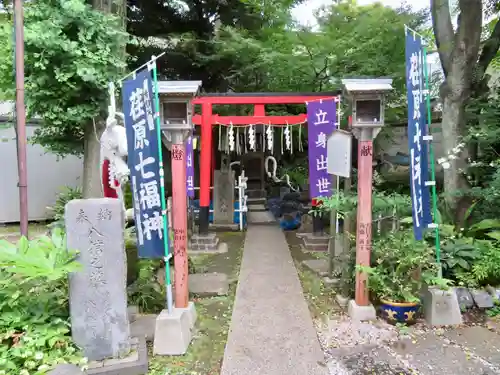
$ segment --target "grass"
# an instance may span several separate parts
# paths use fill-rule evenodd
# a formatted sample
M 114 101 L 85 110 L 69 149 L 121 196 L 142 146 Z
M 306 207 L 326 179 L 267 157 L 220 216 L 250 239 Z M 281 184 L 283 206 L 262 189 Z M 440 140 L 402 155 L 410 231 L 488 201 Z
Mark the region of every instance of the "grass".
M 198 255 L 191 258 L 197 273 L 214 272 L 223 272 L 228 274 L 229 279 L 233 281 L 228 295 L 209 298 L 191 298 L 195 303 L 198 317 L 192 341 L 186 354 L 182 356 L 153 356 L 150 346 L 150 362 L 148 375 L 219 375 L 230 324 L 236 289 L 236 282 L 241 262 L 244 234 L 239 232 L 229 232 L 227 233 L 218 233 L 220 241 L 228 244 L 229 251 L 225 254 L 216 254 Z
M 308 304 L 313 319 L 324 320 L 335 313 L 339 313 L 340 309 L 335 300 L 335 291 L 333 287 L 326 285 L 321 277 L 303 266 L 302 261 L 310 259 L 327 259 L 328 255 L 326 252 L 304 253 L 301 249 L 300 245 L 302 240 L 296 237 L 295 232 L 287 232 L 286 236 L 290 251 L 296 267 L 302 286 L 304 295 Z
M 28 232 L 29 236 L 44 234 L 48 230 L 47 225 L 49 223 L 43 222 L 32 222 L 34 223 L 29 223 L 28 228 Z M 19 224 L 9 224 L 1 225 L 0 223 L 0 236 L 10 236 L 19 235 L 20 231 Z

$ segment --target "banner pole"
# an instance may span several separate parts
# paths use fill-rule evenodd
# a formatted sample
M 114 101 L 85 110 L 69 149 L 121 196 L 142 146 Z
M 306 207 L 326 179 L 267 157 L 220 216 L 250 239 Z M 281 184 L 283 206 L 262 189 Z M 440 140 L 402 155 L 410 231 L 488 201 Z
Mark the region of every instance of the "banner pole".
M 167 309 L 170 315 L 173 310 L 173 298 L 169 263 L 171 256 L 169 252 L 169 240 L 168 221 L 166 200 L 165 195 L 164 176 L 162 144 L 160 108 L 158 87 L 156 57 L 152 56 L 153 83 L 154 83 L 155 118 L 158 143 L 158 154 L 160 170 L 161 204 L 163 220 L 163 227 L 164 235 L 163 234 L 164 245 L 165 275 L 166 295 Z
M 440 242 L 439 223 L 437 223 L 438 214 L 437 199 L 436 182 L 431 187 L 432 200 L 434 223 L 435 237 L 436 259 L 439 268 L 438 271 L 438 276 L 442 278 L 441 253 Z M 429 81 L 427 63 L 427 49 L 424 45 L 423 49 L 424 71 L 426 95 L 426 101 L 428 124 L 427 134 L 432 135 L 431 129 L 432 119 L 430 99 Z M 435 164 L 435 157 L 432 139 L 428 142 L 431 171 L 431 181 L 436 181 Z

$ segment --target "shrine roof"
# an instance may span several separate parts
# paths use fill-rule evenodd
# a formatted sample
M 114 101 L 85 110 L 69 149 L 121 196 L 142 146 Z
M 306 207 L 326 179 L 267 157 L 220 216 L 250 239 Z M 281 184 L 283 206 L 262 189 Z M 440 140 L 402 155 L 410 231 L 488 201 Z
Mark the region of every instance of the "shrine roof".
M 341 94 L 341 89 L 336 91 L 326 92 L 238 92 L 216 93 L 201 93 L 198 97 L 277 97 L 275 96 L 282 97 L 292 97 L 323 96 L 336 96 Z
M 202 83 L 202 81 L 158 81 L 158 90 L 159 94 L 184 95 L 189 95 L 194 96 L 197 94 Z

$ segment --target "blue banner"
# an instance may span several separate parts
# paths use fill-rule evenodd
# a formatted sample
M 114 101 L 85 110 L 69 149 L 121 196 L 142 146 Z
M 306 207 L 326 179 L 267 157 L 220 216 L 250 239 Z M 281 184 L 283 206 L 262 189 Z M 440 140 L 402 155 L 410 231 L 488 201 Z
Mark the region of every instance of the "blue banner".
M 140 258 L 162 258 L 164 254 L 164 229 L 161 205 L 161 181 L 159 160 L 158 137 L 154 117 L 154 97 L 152 77 L 149 71 L 145 69 L 123 83 L 123 108 L 127 138 L 128 150 L 128 164 L 130 171 L 130 177 L 136 227 L 138 254 Z
M 406 29 L 406 68 L 408 111 L 408 137 L 410 164 L 410 180 L 412 204 L 412 210 L 414 234 L 416 240 L 422 240 L 423 236 L 423 232 L 432 222 L 430 196 L 430 187 L 425 185 L 429 178 L 428 143 L 423 139 L 427 134 L 425 83 L 424 68 L 424 57 L 421 37 L 410 30 Z

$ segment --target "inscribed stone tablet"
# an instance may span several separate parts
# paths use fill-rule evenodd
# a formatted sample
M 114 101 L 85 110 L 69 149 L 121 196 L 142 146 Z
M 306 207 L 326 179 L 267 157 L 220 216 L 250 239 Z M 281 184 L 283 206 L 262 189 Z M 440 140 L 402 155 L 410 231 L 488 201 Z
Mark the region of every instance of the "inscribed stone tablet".
M 104 198 L 100 199 L 74 200 L 66 204 L 65 219 L 67 235 L 67 246 L 80 252 L 78 260 L 83 266 L 83 270 L 70 276 L 70 307 L 73 341 L 82 348 L 85 355 L 90 360 L 98 360 L 125 355 L 130 351 L 130 330 L 127 312 L 126 277 L 126 257 L 124 247 L 124 214 L 121 201 L 117 199 Z

